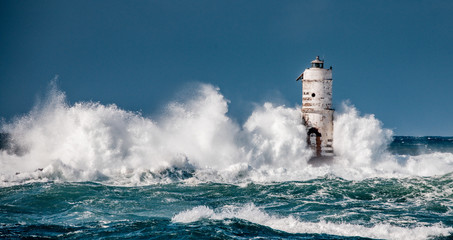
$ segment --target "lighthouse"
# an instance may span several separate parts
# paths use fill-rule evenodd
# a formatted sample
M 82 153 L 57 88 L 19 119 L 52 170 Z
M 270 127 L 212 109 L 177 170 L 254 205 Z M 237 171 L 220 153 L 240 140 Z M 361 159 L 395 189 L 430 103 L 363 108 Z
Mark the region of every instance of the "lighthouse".
M 301 74 L 297 80 L 302 80 L 302 121 L 307 130 L 307 145 L 313 149 L 317 157 L 326 157 L 333 156 L 334 152 L 332 147 L 333 141 L 333 117 L 334 109 L 332 109 L 332 66 L 328 69 L 324 69 L 324 61 L 317 56 L 316 59 L 311 62 L 311 67 L 307 69 Z

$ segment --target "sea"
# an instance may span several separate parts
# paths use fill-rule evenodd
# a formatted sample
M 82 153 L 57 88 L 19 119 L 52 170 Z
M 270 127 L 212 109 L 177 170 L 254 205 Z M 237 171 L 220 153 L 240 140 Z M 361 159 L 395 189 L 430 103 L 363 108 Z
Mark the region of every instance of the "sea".
M 258 104 L 248 118 L 241 124 L 228 114 L 228 100 L 221 94 L 220 89 L 209 84 L 200 84 L 194 93 L 180 100 L 168 103 L 157 116 L 145 116 L 141 113 L 122 109 L 113 104 L 106 105 L 98 102 L 68 103 L 64 92 L 55 88 L 28 113 L 0 123 L 0 239 L 453 239 L 453 137 L 419 136 L 397 136 L 372 114 L 362 114 L 349 102 L 339 104 L 334 117 L 334 145 L 335 155 L 331 161 L 315 164 L 309 163 L 314 153 L 306 144 L 306 130 L 301 123 L 300 108 L 268 103 Z

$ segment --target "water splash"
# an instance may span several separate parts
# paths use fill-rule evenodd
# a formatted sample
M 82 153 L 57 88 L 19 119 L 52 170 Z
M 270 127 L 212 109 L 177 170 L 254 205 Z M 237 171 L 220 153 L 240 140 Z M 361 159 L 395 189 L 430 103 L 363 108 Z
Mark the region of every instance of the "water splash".
M 392 137 L 392 131 L 382 128 L 382 123 L 372 115 L 361 116 L 352 105 L 343 104 L 343 109 L 335 115 L 334 145 L 336 156 L 332 165 L 317 167 L 306 164 L 313 154 L 306 146 L 306 135 L 304 126 L 300 124 L 300 113 L 298 109 L 266 103 L 256 108 L 242 127 L 227 116 L 228 102 L 215 86 L 207 84 L 200 84 L 195 95 L 182 101 L 169 103 L 164 114 L 156 119 L 147 118 L 136 112 L 122 110 L 115 105 L 105 105 L 95 102 L 81 102 L 71 105 L 65 102 L 65 94 L 54 87 L 45 101 L 37 106 L 27 115 L 1 126 L 1 131 L 9 134 L 9 147 L 0 151 L 0 180 L 5 184 L 52 180 L 73 181 L 99 181 L 111 184 L 148 184 L 183 180 L 189 182 L 207 181 L 230 182 L 256 181 L 260 182 L 302 180 L 330 174 L 349 179 L 360 179 L 372 177 L 431 176 L 453 172 L 453 155 L 449 153 L 436 153 L 414 156 L 392 155 L 385 150 Z
M 382 159 L 387 154 L 386 150 L 388 145 L 391 143 L 393 134 L 391 130 L 383 128 L 381 122 L 374 117 L 374 115 L 366 115 L 361 117 L 356 108 L 347 102 L 343 102 L 341 106 L 340 113 L 335 115 L 334 130 L 334 138 L 335 140 L 333 144 L 336 154 L 340 160 L 346 160 L 348 165 L 359 166 L 367 166 Z

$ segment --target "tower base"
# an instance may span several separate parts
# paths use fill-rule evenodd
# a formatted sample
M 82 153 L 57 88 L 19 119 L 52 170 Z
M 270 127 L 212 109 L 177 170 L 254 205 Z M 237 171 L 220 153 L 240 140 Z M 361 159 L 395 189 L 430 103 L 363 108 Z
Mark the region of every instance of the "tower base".
M 334 156 L 314 156 L 308 161 L 308 165 L 309 164 L 315 167 L 316 167 L 324 165 L 329 165 L 333 163 Z

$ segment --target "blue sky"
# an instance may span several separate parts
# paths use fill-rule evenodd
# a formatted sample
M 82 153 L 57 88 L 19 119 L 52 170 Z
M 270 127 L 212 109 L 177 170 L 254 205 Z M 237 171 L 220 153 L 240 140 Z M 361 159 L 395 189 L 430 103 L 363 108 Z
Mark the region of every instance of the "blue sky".
M 112 1 L 49 1 L 16 1 L 2 0 L 0 4 L 0 117 L 7 121 L 27 113 L 45 92 L 51 79 L 58 75 L 60 88 L 67 93 L 69 102 L 98 101 L 104 104 L 114 103 L 124 109 L 141 112 L 146 116 L 156 116 L 170 100 L 178 98 L 178 94 L 195 82 L 210 83 L 219 87 L 222 93 L 231 101 L 229 115 L 240 123 L 244 121 L 256 105 L 268 101 L 289 106 L 300 104 L 302 86 L 295 80 L 317 54 L 326 60 L 326 66 L 333 66 L 334 90 L 334 105 L 339 106 L 342 101 L 349 99 L 362 113 L 373 114 L 398 135 L 453 135 L 453 1 L 277 1 Z

